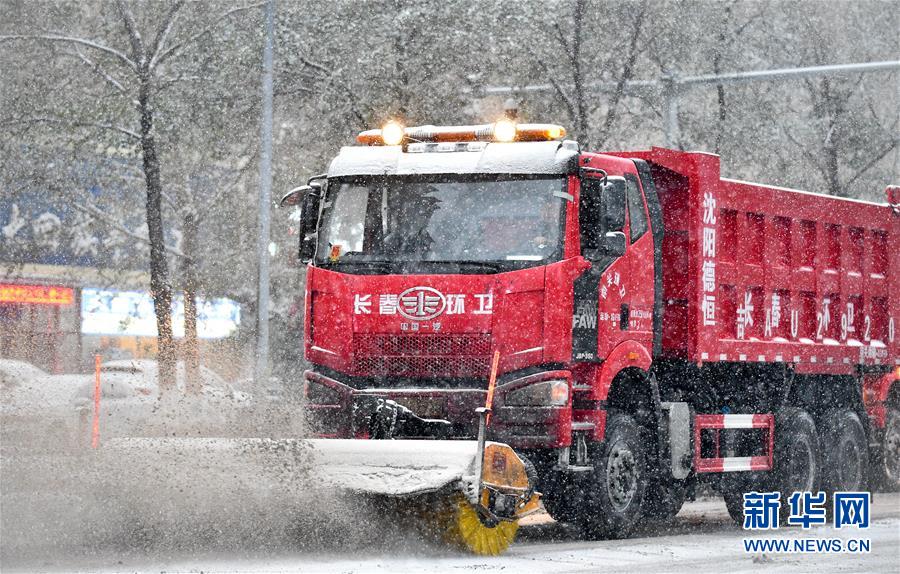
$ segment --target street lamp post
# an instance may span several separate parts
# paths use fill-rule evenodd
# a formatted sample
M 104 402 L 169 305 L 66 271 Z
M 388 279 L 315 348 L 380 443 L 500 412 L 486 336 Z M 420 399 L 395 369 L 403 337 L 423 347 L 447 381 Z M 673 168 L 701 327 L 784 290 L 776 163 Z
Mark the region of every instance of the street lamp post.
M 257 330 L 256 360 L 254 374 L 254 382 L 261 387 L 267 378 L 269 366 L 269 321 L 270 281 L 269 266 L 270 218 L 272 175 L 273 76 L 274 28 L 274 17 L 275 7 L 274 0 L 268 0 L 265 7 L 265 36 L 263 58 L 261 132 L 260 165 L 259 169 L 260 185 L 258 220 L 258 247 L 257 251 L 258 267 Z

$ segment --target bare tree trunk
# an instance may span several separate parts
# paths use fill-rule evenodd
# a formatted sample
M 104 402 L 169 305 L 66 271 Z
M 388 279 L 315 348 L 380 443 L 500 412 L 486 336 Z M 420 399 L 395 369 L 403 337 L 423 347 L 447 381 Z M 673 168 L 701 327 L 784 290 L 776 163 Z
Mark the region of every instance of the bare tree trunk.
M 158 334 L 157 334 L 160 394 L 175 388 L 176 362 L 171 316 L 172 290 L 168 276 L 168 265 L 165 249 L 162 216 L 162 192 L 160 176 L 160 168 L 153 131 L 152 90 L 150 72 L 146 68 L 146 64 L 142 64 L 139 74 L 140 81 L 138 102 L 140 113 L 140 131 L 143 162 L 147 194 L 146 201 L 146 213 L 150 246 L 150 288 L 154 303 Z
M 183 347 L 186 376 L 186 390 L 188 394 L 199 395 L 202 390 L 200 375 L 200 359 L 199 340 L 197 328 L 197 292 L 199 283 L 197 275 L 197 266 L 193 255 L 196 251 L 197 241 L 197 224 L 194 212 L 189 212 L 183 216 L 183 225 L 184 241 L 183 248 L 190 256 L 183 259 L 184 327 L 185 331 Z
M 826 139 L 823 152 L 825 156 L 825 175 L 828 187 L 828 194 L 836 196 L 846 196 L 843 190 L 841 184 L 838 171 L 839 167 L 839 158 L 838 147 L 833 140 L 833 134 L 830 132 Z

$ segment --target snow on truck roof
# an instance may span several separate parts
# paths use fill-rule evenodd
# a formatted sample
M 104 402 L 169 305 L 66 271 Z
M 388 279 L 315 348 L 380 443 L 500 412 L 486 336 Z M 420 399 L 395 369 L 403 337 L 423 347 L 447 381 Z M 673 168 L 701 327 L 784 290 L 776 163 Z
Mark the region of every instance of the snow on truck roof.
M 362 175 L 420 175 L 443 174 L 570 174 L 577 168 L 578 143 L 570 141 L 542 141 L 509 143 L 487 142 L 410 144 L 404 152 L 403 146 L 345 146 L 331 163 L 328 172 L 328 178 Z

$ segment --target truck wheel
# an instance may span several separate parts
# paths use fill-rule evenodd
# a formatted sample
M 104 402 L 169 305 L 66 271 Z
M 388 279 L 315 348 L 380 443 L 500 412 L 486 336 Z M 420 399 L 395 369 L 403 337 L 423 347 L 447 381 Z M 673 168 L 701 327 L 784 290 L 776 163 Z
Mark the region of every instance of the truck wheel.
M 873 458 L 873 476 L 875 480 L 875 485 L 880 489 L 886 491 L 900 491 L 900 410 L 895 406 L 887 406 L 884 433 L 880 451 Z
M 788 516 L 789 510 L 788 498 L 795 491 L 817 491 L 819 485 L 821 466 L 819 439 L 815 424 L 811 416 L 804 410 L 792 407 L 785 407 L 776 414 L 775 424 L 773 490 L 781 493 L 781 511 L 784 517 Z
M 821 420 L 822 471 L 821 475 L 822 489 L 828 492 L 843 491 L 861 491 L 867 486 L 868 456 L 868 448 L 865 432 L 857 415 L 850 410 L 834 409 L 825 413 Z
M 748 473 L 735 473 L 722 477 L 720 487 L 726 506 L 729 515 L 736 525 L 742 527 L 744 520 L 744 493 L 753 491 L 760 492 L 770 492 L 774 489 L 772 485 L 774 481 L 771 472 L 750 472 Z
M 589 486 L 583 500 L 583 505 L 574 521 L 585 538 L 621 538 L 628 535 L 643 515 L 644 498 L 648 477 L 644 442 L 641 437 L 641 430 L 632 417 L 623 413 L 610 411 L 606 429 L 606 439 L 592 453 L 593 469 Z

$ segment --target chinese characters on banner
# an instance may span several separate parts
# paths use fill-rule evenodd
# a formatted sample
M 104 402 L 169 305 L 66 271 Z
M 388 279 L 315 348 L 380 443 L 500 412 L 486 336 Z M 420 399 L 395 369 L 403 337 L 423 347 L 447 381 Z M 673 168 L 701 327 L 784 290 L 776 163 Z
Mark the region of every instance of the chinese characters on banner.
M 717 288 L 716 275 L 716 224 L 717 220 L 716 209 L 716 200 L 712 192 L 705 192 L 702 207 L 702 220 L 703 224 L 702 231 L 702 275 L 703 291 L 701 309 L 704 326 L 712 326 L 716 324 L 716 292 Z

